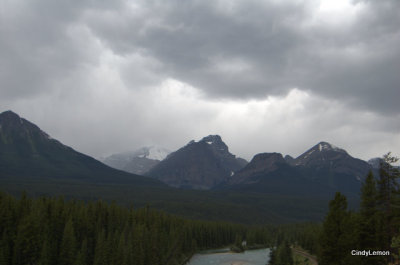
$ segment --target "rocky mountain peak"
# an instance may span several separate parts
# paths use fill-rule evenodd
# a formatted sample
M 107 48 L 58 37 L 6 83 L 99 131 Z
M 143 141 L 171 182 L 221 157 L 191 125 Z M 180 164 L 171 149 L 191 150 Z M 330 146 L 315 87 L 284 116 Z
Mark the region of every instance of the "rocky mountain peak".
M 322 141 L 317 144 L 295 159 L 292 163 L 292 164 L 297 165 L 306 165 L 310 163 L 315 163 L 318 161 L 321 161 L 317 163 L 319 163 L 325 161 L 336 160 L 340 158 L 350 157 L 346 151 L 331 144 L 327 142 Z
M 203 138 L 197 142 L 192 140 L 189 144 L 170 154 L 166 159 L 162 161 L 148 172 L 147 175 L 154 177 L 171 186 L 178 187 L 196 189 L 209 189 L 224 181 L 245 165 L 247 161 L 238 158 L 229 152 L 228 146 L 224 143 L 219 135 L 210 135 Z
M 276 170 L 282 165 L 287 164 L 281 153 L 261 153 L 254 156 L 252 160 L 242 169 L 240 170 L 229 179 L 229 184 L 236 184 L 245 181 L 248 177 L 256 174 L 272 172 Z
M 218 135 L 210 135 L 201 139 L 198 143 L 206 143 L 213 151 L 217 156 L 223 156 L 223 157 L 227 156 L 236 157 L 230 153 L 229 150 L 228 146 L 223 142 L 221 137 Z
M 275 162 L 280 162 L 285 163 L 285 161 L 282 155 L 282 154 L 274 152 L 275 153 L 261 153 L 254 156 L 250 163 L 254 163 L 256 164 L 261 163 L 265 165 L 266 161 L 267 162 L 270 164 L 277 163 Z
M 16 126 L 20 127 L 24 122 L 24 120 L 17 114 L 9 110 L 2 113 L 0 113 L 0 125 L 5 126 L 15 127 Z
M 287 163 L 291 164 L 294 160 L 294 158 L 292 156 L 288 155 L 287 154 L 284 158 Z
M 313 150 L 317 150 L 316 149 L 320 152 L 327 151 L 333 151 L 342 152 L 346 153 L 346 151 L 335 146 L 327 142 L 322 141 L 312 148 Z
M 224 151 L 228 151 L 228 149 L 227 145 L 223 142 L 221 137 L 218 135 L 210 135 L 201 139 L 199 142 L 204 142 L 208 144 L 209 145 L 213 146 L 217 148 L 217 150 Z
M 10 110 L 6 110 L 8 111 L 5 111 L 1 113 L 0 114 L 0 118 L 9 117 L 9 118 L 18 119 L 20 118 L 19 115 Z
M 218 135 L 209 135 L 205 137 L 200 140 L 206 142 L 209 144 L 218 144 L 222 142 L 222 138 Z
M 39 128 L 39 127 L 25 119 L 20 117 L 19 115 L 9 110 L 2 113 L 0 113 L 0 131 L 3 135 L 3 139 L 17 137 L 21 138 L 30 139 L 33 135 L 37 135 L 43 140 L 54 140 L 50 136 Z

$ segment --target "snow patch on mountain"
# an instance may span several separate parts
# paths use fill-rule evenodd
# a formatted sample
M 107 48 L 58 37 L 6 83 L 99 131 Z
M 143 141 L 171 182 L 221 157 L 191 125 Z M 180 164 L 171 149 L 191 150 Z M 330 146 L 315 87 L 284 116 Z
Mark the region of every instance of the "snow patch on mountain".
M 154 146 L 152 146 L 148 148 L 148 153 L 147 158 L 156 160 L 160 160 L 160 161 L 166 158 L 171 152 L 171 151 L 165 148 Z

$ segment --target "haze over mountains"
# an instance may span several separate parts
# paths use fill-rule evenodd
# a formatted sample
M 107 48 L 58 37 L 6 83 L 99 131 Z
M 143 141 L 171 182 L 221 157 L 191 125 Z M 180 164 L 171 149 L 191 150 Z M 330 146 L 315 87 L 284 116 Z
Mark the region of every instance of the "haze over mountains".
M 279 153 L 266 153 L 256 154 L 250 162 L 231 154 L 228 147 L 219 135 L 209 135 L 198 141 L 193 141 L 172 153 L 162 148 L 143 148 L 135 152 L 113 155 L 106 159 L 108 164 L 128 171 L 135 161 L 137 165 L 143 165 L 135 168 L 144 173 L 148 165 L 147 177 L 132 174 L 111 168 L 88 156 L 80 153 L 52 138 L 37 126 L 8 110 L 0 114 L 0 181 L 4 190 L 17 194 L 23 190 L 36 194 L 62 194 L 74 198 L 98 198 L 128 202 L 134 202 L 140 205 L 151 203 L 156 207 L 184 215 L 215 219 L 219 218 L 244 222 L 258 218 L 255 222 L 263 222 L 267 220 L 314 220 L 322 217 L 326 208 L 326 203 L 334 192 L 339 191 L 349 195 L 349 200 L 358 196 L 361 184 L 368 171 L 374 168 L 366 162 L 352 157 L 344 150 L 325 142 L 320 142 L 296 158 L 284 157 Z M 249 216 L 241 216 L 239 212 L 248 212 Z M 145 163 L 154 161 L 153 165 Z
M 147 146 L 137 150 L 133 152 L 129 152 L 114 154 L 105 158 L 101 159 L 102 162 L 111 167 L 135 174 L 144 174 L 156 165 L 162 160 L 168 156 L 172 152 L 166 148 L 155 146 Z

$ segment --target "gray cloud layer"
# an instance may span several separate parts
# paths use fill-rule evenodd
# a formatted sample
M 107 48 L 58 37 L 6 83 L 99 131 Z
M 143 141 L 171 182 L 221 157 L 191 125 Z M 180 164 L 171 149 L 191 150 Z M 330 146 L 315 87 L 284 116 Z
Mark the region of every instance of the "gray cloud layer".
M 26 1 L 18 0 L 12 1 L 0 0 L 0 103 L 3 110 L 11 108 L 41 125 L 51 133 L 77 148 L 93 155 L 100 155 L 131 146 L 138 147 L 148 143 L 156 143 L 175 148 L 194 138 L 198 139 L 208 133 L 220 133 L 231 142 L 235 150 L 248 158 L 257 151 L 281 151 L 293 154 L 320 140 L 329 140 L 336 144 L 355 149 L 358 155 L 363 153 L 361 146 L 372 142 L 368 155 L 399 147 L 400 87 L 400 2 L 396 0 L 370 1 L 224 1 L 140 1 L 56 1 L 44 0 Z M 238 143 L 244 136 L 253 139 L 253 143 Z
M 103 16 L 87 17 L 89 28 L 117 54 L 122 55 L 137 52 L 160 62 L 164 73 L 204 90 L 208 96 L 222 98 L 255 98 L 270 95 L 284 95 L 294 87 L 321 95 L 346 101 L 353 105 L 384 112 L 396 113 L 400 112 L 400 104 L 395 103 L 399 96 L 400 42 L 399 28 L 400 20 L 400 1 L 387 1 L 359 2 L 353 3 L 353 13 L 338 13 L 327 22 L 324 13 L 319 14 L 315 2 L 301 4 L 288 2 L 238 1 L 228 2 L 188 1 L 183 4 L 179 1 L 145 1 L 137 7 L 126 8 L 124 12 L 115 11 L 104 18 Z

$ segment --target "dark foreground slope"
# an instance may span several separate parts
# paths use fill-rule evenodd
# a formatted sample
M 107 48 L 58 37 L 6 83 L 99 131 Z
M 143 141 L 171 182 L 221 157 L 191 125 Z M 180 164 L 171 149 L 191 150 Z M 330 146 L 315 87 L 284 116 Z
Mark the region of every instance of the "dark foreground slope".
M 140 186 L 145 186 L 160 187 L 164 186 L 161 182 L 145 177 L 127 173 L 113 169 L 86 155 L 80 153 L 52 138 L 38 127 L 32 123 L 20 117 L 11 111 L 0 113 L 0 177 L 2 181 L 19 182 L 41 181 L 45 182 L 49 180 L 64 182 L 73 181 L 91 184 L 107 183 L 114 184 L 126 184 Z

